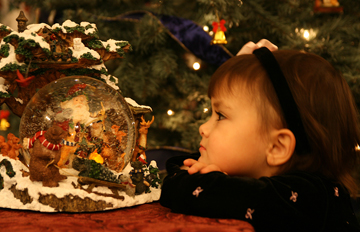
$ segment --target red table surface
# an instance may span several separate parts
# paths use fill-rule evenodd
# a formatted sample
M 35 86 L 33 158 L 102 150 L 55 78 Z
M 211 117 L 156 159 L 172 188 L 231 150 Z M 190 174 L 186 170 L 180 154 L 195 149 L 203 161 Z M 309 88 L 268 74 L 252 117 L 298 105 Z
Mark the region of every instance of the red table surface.
M 157 202 L 137 206 L 108 211 L 87 213 L 46 213 L 22 210 L 16 210 L 0 208 L 0 231 L 24 231 L 28 232 L 35 231 L 74 231 L 78 232 L 83 231 L 139 231 L 143 232 L 154 231 L 179 231 L 190 232 L 194 231 L 213 232 L 219 232 L 223 231 L 230 232 L 235 231 L 250 232 L 254 232 L 253 227 L 248 222 L 234 219 L 223 219 L 209 218 L 173 213 L 167 208 L 162 206 Z

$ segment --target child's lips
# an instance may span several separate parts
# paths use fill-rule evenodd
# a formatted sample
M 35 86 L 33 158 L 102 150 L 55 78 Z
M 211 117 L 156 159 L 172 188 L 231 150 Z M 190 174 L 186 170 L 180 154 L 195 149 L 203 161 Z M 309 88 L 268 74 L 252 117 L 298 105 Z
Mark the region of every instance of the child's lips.
M 199 151 L 206 151 L 206 148 L 201 145 L 200 146 Z

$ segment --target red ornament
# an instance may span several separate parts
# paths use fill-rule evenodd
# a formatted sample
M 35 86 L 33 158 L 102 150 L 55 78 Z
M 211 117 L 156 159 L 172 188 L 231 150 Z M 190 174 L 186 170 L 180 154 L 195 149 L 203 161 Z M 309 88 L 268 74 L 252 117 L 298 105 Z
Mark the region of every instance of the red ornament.
M 0 119 L 7 119 L 9 117 L 10 113 L 10 111 L 8 110 L 0 110 Z
M 23 78 L 25 77 L 19 72 L 21 71 L 17 70 L 17 76 L 19 79 L 14 80 L 19 83 L 20 87 L 27 87 L 35 77 L 36 76 L 31 76 L 27 78 Z
M 213 39 L 211 42 L 212 46 L 214 44 L 227 44 L 227 39 L 226 41 L 225 33 L 227 29 L 225 27 L 225 20 L 223 19 L 219 21 L 221 22 L 213 22 L 213 30 L 214 34 Z
M 213 28 L 213 32 L 216 33 L 218 31 L 218 27 L 220 27 L 220 30 L 224 32 L 226 32 L 227 28 L 226 30 L 225 24 L 225 20 L 223 19 L 221 20 L 219 21 L 221 22 L 213 22 L 212 24 Z

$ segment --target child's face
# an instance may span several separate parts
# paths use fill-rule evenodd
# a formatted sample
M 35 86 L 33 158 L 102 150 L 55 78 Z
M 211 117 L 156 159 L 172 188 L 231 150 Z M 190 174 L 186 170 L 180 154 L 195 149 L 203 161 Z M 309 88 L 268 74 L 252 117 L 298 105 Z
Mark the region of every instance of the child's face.
M 245 176 L 258 178 L 264 175 L 268 175 L 268 168 L 266 160 L 266 150 L 270 145 L 268 136 L 264 136 L 264 132 L 261 132 L 261 123 L 260 116 L 256 107 L 255 100 L 251 101 L 248 93 L 241 88 L 234 95 L 225 93 L 211 98 L 212 112 L 212 116 L 207 122 L 200 126 L 199 130 L 202 137 L 199 150 L 201 154 L 199 161 L 208 164 L 215 164 L 224 172 L 230 175 Z

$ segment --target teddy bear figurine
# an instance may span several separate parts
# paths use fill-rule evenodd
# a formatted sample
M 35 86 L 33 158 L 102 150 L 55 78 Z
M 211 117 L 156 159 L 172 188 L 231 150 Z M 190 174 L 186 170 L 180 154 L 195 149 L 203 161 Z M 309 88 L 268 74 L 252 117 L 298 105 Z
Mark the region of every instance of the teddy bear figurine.
M 35 136 L 29 140 L 29 148 L 33 147 L 31 154 L 30 162 L 29 166 L 30 176 L 30 181 L 42 181 L 43 187 L 55 187 L 60 186 L 58 182 L 67 178 L 66 176 L 60 174 L 59 169 L 55 166 L 60 159 L 61 153 L 61 143 L 64 137 L 65 139 L 68 133 L 60 127 L 55 124 L 46 131 L 41 131 L 37 132 Z

